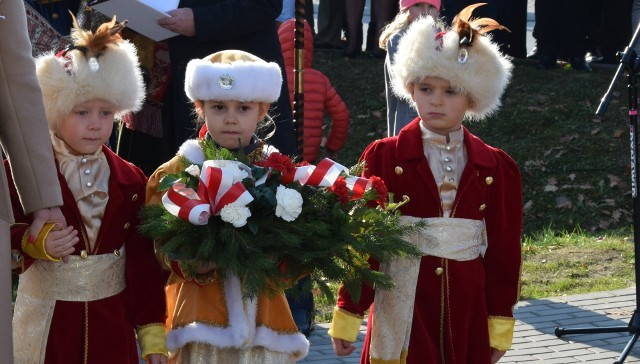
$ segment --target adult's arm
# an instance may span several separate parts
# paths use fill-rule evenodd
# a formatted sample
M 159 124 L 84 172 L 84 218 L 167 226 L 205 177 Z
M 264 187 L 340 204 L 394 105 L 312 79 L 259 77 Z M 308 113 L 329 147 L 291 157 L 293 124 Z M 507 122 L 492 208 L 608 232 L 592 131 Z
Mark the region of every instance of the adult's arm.
M 62 199 L 55 166 L 42 98 L 35 71 L 35 64 L 31 55 L 31 46 L 28 36 L 24 6 L 22 1 L 2 0 L 0 4 L 0 14 L 5 18 L 0 18 L 0 143 L 8 158 L 24 211 L 30 213 L 37 210 L 62 205 Z M 2 196 L 8 196 L 5 182 L 0 185 L 5 190 L 0 192 Z M 6 205 L 4 211 L 11 211 L 10 206 Z M 8 204 L 8 198 L 4 198 L 4 203 Z

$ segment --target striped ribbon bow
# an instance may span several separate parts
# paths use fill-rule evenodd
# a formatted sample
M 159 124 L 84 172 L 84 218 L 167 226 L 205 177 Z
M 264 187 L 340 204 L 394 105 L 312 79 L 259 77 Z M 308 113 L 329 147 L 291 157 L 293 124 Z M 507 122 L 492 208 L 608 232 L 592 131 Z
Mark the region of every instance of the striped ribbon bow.
M 253 201 L 253 197 L 246 189 L 242 183 L 242 176 L 247 176 L 246 171 L 251 169 L 242 163 L 233 161 L 217 161 L 207 160 L 203 164 L 197 192 L 180 182 L 175 182 L 163 196 L 162 202 L 167 211 L 176 216 L 195 225 L 206 225 L 211 215 L 218 215 L 224 206 L 233 203 L 245 206 Z

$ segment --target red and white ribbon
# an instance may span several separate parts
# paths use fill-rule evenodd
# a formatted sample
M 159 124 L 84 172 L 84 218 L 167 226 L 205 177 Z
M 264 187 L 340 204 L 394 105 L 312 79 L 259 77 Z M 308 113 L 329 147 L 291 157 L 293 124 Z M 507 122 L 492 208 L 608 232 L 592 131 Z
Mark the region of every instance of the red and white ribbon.
M 317 186 L 324 187 L 329 187 L 333 185 L 342 172 L 348 172 L 348 169 L 340 164 L 326 157 L 315 166 L 311 165 L 296 167 L 295 175 L 283 182 L 287 183 L 294 182 L 298 182 L 303 185 Z
M 234 181 L 234 176 L 238 175 L 239 164 L 224 163 L 225 167 L 216 167 L 216 161 L 205 161 L 202 168 L 197 192 L 179 182 L 175 183 L 165 194 L 162 199 L 163 204 L 167 211 L 176 216 L 195 225 L 205 225 L 211 215 L 218 215 L 221 209 L 228 204 L 235 203 L 245 206 L 254 200 L 251 195 L 245 188 L 241 181 Z
M 356 200 L 362 198 L 365 192 L 371 188 L 371 181 L 366 178 L 351 176 L 345 178 L 347 186 L 353 193 L 350 200 Z
M 194 190 L 186 187 L 184 183 L 176 182 L 169 189 L 162 197 L 162 201 L 163 205 L 168 212 L 178 217 L 195 225 L 206 225 L 211 214 L 210 211 L 210 204 L 201 200 Z

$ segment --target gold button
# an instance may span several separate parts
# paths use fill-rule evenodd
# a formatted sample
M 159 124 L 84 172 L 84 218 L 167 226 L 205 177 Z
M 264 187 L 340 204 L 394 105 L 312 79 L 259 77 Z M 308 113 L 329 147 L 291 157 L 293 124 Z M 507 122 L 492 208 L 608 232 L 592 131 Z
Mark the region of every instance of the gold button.
M 487 185 L 491 185 L 493 182 L 493 177 L 489 176 L 490 177 L 486 177 L 485 181 Z
M 437 269 L 436 267 L 435 274 L 439 276 L 440 274 L 441 276 L 444 270 L 442 269 L 444 268 L 439 267 Z
M 403 172 L 403 168 L 399 166 L 396 166 L 394 170 L 397 175 L 401 175 Z
M 134 202 L 138 200 L 138 194 L 135 194 L 133 195 L 131 200 Z
M 52 19 L 56 20 L 60 18 L 59 14 L 55 13 L 51 15 Z
M 115 249 L 114 251 L 114 255 L 119 257 L 121 254 L 119 249 Z
M 82 259 L 86 259 L 88 256 L 88 254 L 86 250 L 82 250 L 80 253 L 80 255 Z
M 486 208 L 486 204 L 481 204 L 479 208 L 479 211 L 484 211 Z
M 128 222 L 124 224 L 124 229 L 126 230 L 130 228 L 130 222 Z

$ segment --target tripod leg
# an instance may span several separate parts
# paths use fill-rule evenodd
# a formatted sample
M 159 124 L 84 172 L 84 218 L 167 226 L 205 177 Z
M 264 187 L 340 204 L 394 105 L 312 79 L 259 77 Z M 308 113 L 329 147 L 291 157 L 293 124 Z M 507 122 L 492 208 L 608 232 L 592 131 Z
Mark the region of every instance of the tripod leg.
M 604 327 L 582 328 L 577 328 L 569 329 L 562 327 L 556 327 L 555 334 L 558 338 L 564 335 L 575 334 L 598 333 L 611 333 L 624 332 L 629 331 L 629 326 L 616 326 L 614 327 Z
M 635 343 L 638 339 L 640 335 L 640 333 L 636 332 L 625 347 L 617 361 L 614 362 L 614 364 L 620 364 L 624 363 L 624 362 L 631 351 Z

